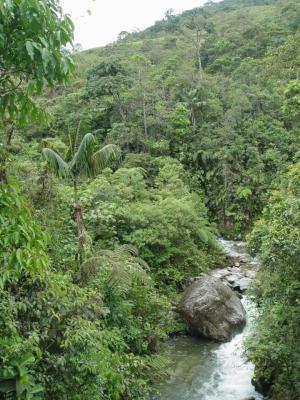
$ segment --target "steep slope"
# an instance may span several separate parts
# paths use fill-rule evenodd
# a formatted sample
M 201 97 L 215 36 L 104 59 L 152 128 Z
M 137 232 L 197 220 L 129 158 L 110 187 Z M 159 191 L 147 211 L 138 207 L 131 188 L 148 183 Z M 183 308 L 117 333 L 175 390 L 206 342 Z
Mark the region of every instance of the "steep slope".
M 289 81 L 297 78 L 300 64 L 299 53 L 300 35 L 298 31 L 300 16 L 297 0 L 283 1 L 227 1 L 215 4 L 209 2 L 206 6 L 187 11 L 177 16 L 167 13 L 165 19 L 142 32 L 129 34 L 122 32 L 118 41 L 103 48 L 89 50 L 75 55 L 77 63 L 77 74 L 71 86 L 57 89 L 46 98 L 46 105 L 55 115 L 50 131 L 37 129 L 33 136 L 60 136 L 64 141 L 67 131 L 75 131 L 79 121 L 84 121 L 83 126 L 97 135 L 100 141 L 115 142 L 121 146 L 125 154 L 129 152 L 145 152 L 154 156 L 169 155 L 179 159 L 193 175 L 192 184 L 194 189 L 204 191 L 211 216 L 226 230 L 243 231 L 261 210 L 265 200 L 265 194 L 279 171 L 292 161 L 297 147 L 297 132 L 290 130 L 283 106 L 285 100 L 284 93 Z

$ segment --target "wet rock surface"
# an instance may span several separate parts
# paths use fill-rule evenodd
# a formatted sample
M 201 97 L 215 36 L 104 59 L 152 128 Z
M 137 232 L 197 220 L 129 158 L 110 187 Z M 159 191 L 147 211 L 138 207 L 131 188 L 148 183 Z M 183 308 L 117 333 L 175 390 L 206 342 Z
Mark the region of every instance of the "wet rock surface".
M 249 256 L 247 254 L 239 253 L 237 253 L 230 257 L 228 259 L 229 266 L 226 268 L 218 269 L 208 272 L 208 275 L 221 279 L 222 282 L 233 290 L 238 292 L 243 293 L 249 288 L 251 281 L 255 276 L 257 272 L 259 265 L 259 261 L 257 260 L 249 259 Z M 194 277 L 188 283 L 188 285 L 201 279 L 205 274 L 200 274 L 200 276 Z M 236 246 L 239 247 L 239 242 L 237 242 Z
M 190 336 L 180 336 L 170 339 L 168 346 L 174 365 L 172 374 L 169 380 L 160 386 L 160 394 L 154 399 L 162 400 L 262 400 L 263 396 L 256 391 L 251 381 L 254 374 L 254 365 L 245 358 L 243 345 L 245 338 L 251 334 L 256 314 L 256 305 L 248 295 L 231 289 L 235 279 L 228 283 L 226 276 L 239 274 L 238 279 L 253 278 L 258 270 L 259 260 L 247 254 L 245 243 L 241 242 L 219 239 L 219 242 L 228 256 L 228 262 L 224 268 L 209 273 L 209 277 L 216 277 L 223 282 L 223 286 L 227 287 L 235 296 L 239 296 L 247 313 L 247 324 L 241 333 L 234 335 L 231 341 L 225 342 L 210 341 L 205 339 L 194 338 Z M 187 285 L 192 286 L 197 280 L 202 279 L 203 275 L 190 280 Z M 261 382 L 253 382 L 257 390 L 262 391 Z
M 224 284 L 220 278 L 206 274 L 204 274 L 195 281 L 186 289 L 178 306 L 178 311 L 182 316 L 187 326 L 189 333 L 194 336 L 199 336 L 219 341 L 229 341 L 233 337 L 235 333 L 243 328 L 246 322 L 246 312 L 242 304 L 240 299 L 237 295 L 228 285 Z

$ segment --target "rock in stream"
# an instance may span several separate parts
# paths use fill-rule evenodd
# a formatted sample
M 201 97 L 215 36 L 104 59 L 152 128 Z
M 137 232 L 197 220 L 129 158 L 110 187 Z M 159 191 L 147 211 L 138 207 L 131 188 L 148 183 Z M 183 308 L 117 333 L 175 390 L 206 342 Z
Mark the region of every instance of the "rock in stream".
M 240 299 L 235 292 L 221 281 L 222 280 L 218 278 L 207 274 L 200 277 L 186 289 L 178 306 L 178 310 L 186 323 L 188 331 L 192 335 L 196 335 L 219 341 L 230 341 L 234 334 L 242 329 L 246 323 L 246 312 L 242 304 Z
M 195 305 L 194 311 L 197 316 L 197 299 L 201 294 L 202 290 L 199 281 L 211 282 L 217 278 L 217 287 L 223 284 L 221 291 L 225 290 L 223 286 L 229 290 L 232 296 L 242 297 L 241 301 L 247 314 L 247 322 L 243 331 L 234 335 L 231 341 L 223 342 L 201 338 L 194 338 L 190 336 L 180 336 L 172 338 L 167 344 L 168 351 L 173 362 L 172 373 L 169 380 L 160 385 L 157 400 L 262 400 L 263 398 L 255 389 L 251 382 L 254 372 L 254 365 L 245 358 L 243 345 L 245 337 L 251 334 L 256 313 L 255 304 L 250 297 L 241 293 L 245 288 L 237 284 L 248 284 L 248 281 L 238 282 L 244 278 L 253 279 L 259 266 L 259 260 L 248 255 L 244 243 L 218 239 L 228 256 L 228 263 L 224 268 L 212 271 L 190 280 L 184 295 L 189 295 L 189 303 Z M 187 313 L 185 319 L 190 327 L 190 317 Z M 218 306 L 214 313 L 219 313 Z M 219 317 L 225 317 L 220 312 Z M 202 288 L 207 292 L 207 287 Z M 192 298 L 194 293 L 197 298 Z M 211 313 L 212 309 L 206 311 Z

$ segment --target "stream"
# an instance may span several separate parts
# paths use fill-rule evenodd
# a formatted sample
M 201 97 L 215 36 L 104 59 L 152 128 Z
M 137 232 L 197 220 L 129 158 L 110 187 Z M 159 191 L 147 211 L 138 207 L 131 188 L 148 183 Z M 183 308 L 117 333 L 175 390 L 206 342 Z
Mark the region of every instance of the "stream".
M 175 337 L 167 343 L 167 350 L 172 361 L 172 371 L 170 379 L 160 385 L 158 389 L 160 394 L 154 399 L 159 400 L 262 400 L 262 396 L 256 392 L 251 382 L 255 367 L 245 359 L 243 344 L 244 340 L 251 332 L 256 312 L 255 305 L 249 297 L 243 296 L 242 302 L 247 312 L 247 323 L 243 331 L 227 343 L 218 343 L 202 339 L 197 339 L 186 336 Z M 258 260 L 251 258 L 246 252 L 244 243 L 220 239 L 220 243 L 228 255 L 243 265 L 243 269 L 251 274 L 252 270 L 258 264 Z

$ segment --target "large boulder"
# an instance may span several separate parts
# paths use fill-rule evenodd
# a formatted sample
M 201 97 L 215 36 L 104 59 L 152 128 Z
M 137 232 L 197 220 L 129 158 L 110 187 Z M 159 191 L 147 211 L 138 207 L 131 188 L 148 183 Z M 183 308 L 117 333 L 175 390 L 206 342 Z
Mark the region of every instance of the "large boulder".
M 218 278 L 205 274 L 200 277 L 186 289 L 178 306 L 178 311 L 182 316 L 186 323 L 188 331 L 192 335 L 200 336 L 219 341 L 230 341 L 234 334 L 238 331 L 242 329 L 246 322 L 246 312 L 239 297 L 227 286 Z

